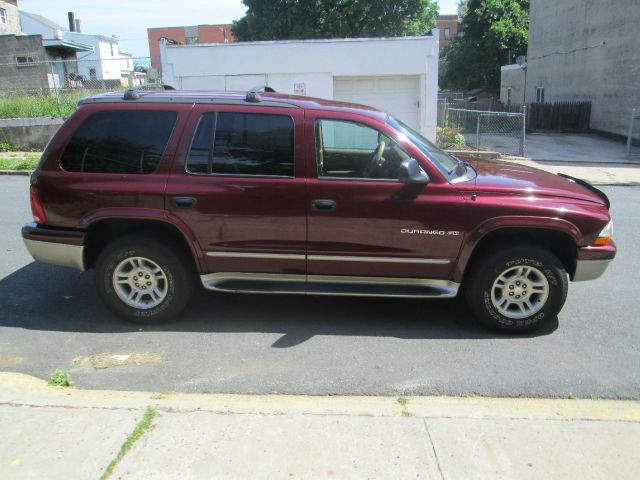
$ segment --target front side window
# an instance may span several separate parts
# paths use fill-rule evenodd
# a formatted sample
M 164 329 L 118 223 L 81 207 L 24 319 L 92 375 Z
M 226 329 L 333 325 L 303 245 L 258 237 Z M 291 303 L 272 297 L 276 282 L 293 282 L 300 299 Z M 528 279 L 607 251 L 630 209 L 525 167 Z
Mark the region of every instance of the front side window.
M 398 170 L 401 163 L 410 157 L 396 143 L 385 135 L 372 128 L 356 122 L 324 119 L 316 121 L 316 141 L 318 178 L 368 179 L 397 180 L 399 176 Z
M 283 115 L 228 112 L 213 112 L 202 115 L 195 133 L 187 162 L 187 171 L 191 173 L 207 174 L 294 177 L 294 124 L 291 117 Z
M 88 117 L 74 134 L 61 158 L 61 165 L 65 170 L 75 172 L 143 174 L 155 172 L 160 161 L 176 121 L 177 113 L 172 111 L 103 111 Z

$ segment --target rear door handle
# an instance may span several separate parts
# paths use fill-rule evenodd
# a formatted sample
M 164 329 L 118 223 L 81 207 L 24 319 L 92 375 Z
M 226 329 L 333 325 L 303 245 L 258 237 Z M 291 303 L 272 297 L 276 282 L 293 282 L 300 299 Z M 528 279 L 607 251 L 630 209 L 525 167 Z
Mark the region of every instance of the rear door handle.
M 312 209 L 319 211 L 335 211 L 336 207 L 336 202 L 332 200 L 322 199 L 317 199 L 312 201 L 311 205 Z
M 197 199 L 193 197 L 179 196 L 175 196 L 177 197 L 172 197 L 171 202 L 174 207 L 179 208 L 191 208 L 197 206 Z

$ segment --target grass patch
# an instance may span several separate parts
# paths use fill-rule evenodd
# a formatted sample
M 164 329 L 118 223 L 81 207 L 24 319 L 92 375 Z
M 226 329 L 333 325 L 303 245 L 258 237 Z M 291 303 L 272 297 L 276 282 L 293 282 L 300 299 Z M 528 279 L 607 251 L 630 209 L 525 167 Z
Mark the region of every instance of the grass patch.
M 85 97 L 104 92 L 104 90 L 81 89 L 65 92 L 60 92 L 57 97 L 53 92 L 45 91 L 34 94 L 16 93 L 12 93 L 0 97 L 0 118 L 20 118 L 43 117 L 68 117 L 75 111 L 78 101 Z
M 397 401 L 402 407 L 406 407 L 409 402 L 409 400 L 405 397 L 402 396 L 398 397 Z
M 4 157 L 0 158 L 0 170 L 16 170 L 33 171 L 37 166 L 40 158 L 35 156 L 30 156 L 28 157 L 14 158 L 8 157 Z
M 52 386 L 64 387 L 68 387 L 72 386 L 74 382 L 72 380 L 70 372 L 63 370 L 57 369 L 47 383 Z
M 105 480 L 109 478 L 117 465 L 131 448 L 133 447 L 134 443 L 142 437 L 146 431 L 148 431 L 151 426 L 153 421 L 157 414 L 156 410 L 150 407 L 148 407 L 144 413 L 143 417 L 136 425 L 132 433 L 130 434 L 122 445 L 116 457 L 111 461 L 103 474 L 100 478 L 100 480 Z

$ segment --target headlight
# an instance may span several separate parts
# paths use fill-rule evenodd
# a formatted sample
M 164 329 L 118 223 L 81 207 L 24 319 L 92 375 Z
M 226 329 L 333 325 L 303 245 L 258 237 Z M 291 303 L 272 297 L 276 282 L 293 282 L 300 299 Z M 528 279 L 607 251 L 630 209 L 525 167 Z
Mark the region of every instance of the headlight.
M 602 246 L 606 245 L 611 241 L 613 233 L 613 222 L 611 219 L 607 224 L 602 230 L 594 241 L 594 245 Z

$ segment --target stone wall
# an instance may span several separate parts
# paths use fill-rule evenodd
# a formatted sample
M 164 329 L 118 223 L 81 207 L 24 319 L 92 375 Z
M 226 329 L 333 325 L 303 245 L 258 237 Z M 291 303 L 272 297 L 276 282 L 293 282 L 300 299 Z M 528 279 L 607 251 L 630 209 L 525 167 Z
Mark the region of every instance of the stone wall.
M 47 55 L 42 43 L 42 37 L 38 35 L 17 36 L 13 35 L 0 36 L 0 94 L 15 90 L 23 91 L 45 89 L 49 87 L 46 66 Z M 15 63 L 18 56 L 22 57 L 27 56 L 40 63 L 19 66 Z
M 0 143 L 9 143 L 16 147 L 29 150 L 34 149 L 40 150 L 44 148 L 50 139 L 64 122 L 64 118 L 44 117 L 36 118 L 0 119 Z

